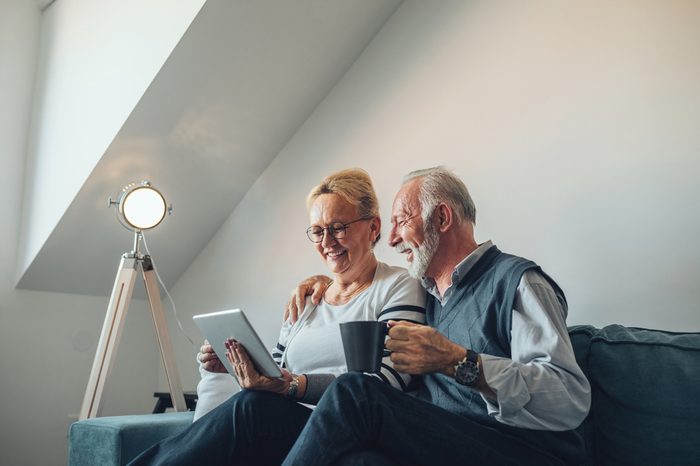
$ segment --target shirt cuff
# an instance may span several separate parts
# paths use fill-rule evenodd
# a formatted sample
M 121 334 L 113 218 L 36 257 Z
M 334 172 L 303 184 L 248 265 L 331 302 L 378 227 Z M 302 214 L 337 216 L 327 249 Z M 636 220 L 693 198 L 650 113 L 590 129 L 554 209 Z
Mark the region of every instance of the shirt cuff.
M 307 383 L 304 395 L 299 401 L 302 403 L 316 405 L 329 385 L 335 380 L 336 376 L 332 374 L 305 374 Z
M 488 414 L 500 420 L 506 420 L 519 412 L 529 402 L 531 397 L 514 361 L 510 359 L 485 354 L 481 354 L 482 370 L 486 383 L 496 395 L 496 400 L 481 395 L 486 404 Z

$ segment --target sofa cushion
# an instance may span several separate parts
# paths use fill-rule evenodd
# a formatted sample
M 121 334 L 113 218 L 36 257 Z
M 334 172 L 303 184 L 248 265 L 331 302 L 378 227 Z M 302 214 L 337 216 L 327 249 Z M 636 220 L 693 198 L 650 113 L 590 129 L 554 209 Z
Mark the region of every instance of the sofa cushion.
M 589 364 L 589 357 L 591 340 L 600 330 L 590 325 L 578 325 L 569 327 L 569 334 L 577 363 L 590 381 Z M 595 447 L 594 442 L 594 434 L 593 415 L 590 413 L 579 428 L 579 430 L 583 436 L 586 450 L 588 457 L 592 459 L 594 456 Z
M 569 335 L 575 355 L 577 363 L 587 377 L 589 376 L 588 360 L 591 341 L 594 336 L 600 331 L 597 328 L 590 325 L 576 325 L 568 328 Z
M 592 413 L 595 429 L 595 448 L 596 464 L 655 464 L 700 465 L 700 359 L 700 333 L 678 333 L 610 325 L 600 330 L 591 340 L 587 364 L 589 379 L 593 388 Z
M 189 412 L 140 415 L 132 415 L 96 418 L 79 421 L 72 424 L 69 433 L 69 466 L 120 466 L 126 464 L 144 450 L 162 439 L 179 433 L 192 423 L 193 413 Z

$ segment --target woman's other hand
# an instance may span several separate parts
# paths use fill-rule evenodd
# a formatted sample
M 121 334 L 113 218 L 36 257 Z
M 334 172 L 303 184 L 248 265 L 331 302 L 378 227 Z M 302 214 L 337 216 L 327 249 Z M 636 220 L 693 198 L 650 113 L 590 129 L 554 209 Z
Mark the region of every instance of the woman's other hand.
M 317 305 L 328 287 L 332 283 L 332 279 L 323 275 L 315 275 L 304 280 L 292 291 L 290 299 L 286 306 L 283 321 L 290 320 L 292 324 L 298 320 L 299 314 L 304 310 L 306 297 L 310 295 L 313 303 Z
M 197 356 L 197 360 L 201 363 L 203 368 L 208 372 L 221 373 L 227 373 L 227 370 L 207 340 L 205 340 Z
M 234 340 L 230 339 L 224 342 L 227 349 L 226 356 L 233 367 L 235 376 L 241 388 L 253 390 L 268 391 L 284 395 L 286 395 L 293 376 L 286 369 L 281 369 L 283 375 L 282 378 L 271 378 L 263 375 L 258 372 L 255 367 L 247 352 L 242 345 Z

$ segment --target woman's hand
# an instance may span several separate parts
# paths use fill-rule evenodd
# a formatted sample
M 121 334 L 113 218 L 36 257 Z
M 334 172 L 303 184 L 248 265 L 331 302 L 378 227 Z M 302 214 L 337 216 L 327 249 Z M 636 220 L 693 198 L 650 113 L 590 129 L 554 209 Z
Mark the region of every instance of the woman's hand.
M 298 320 L 299 314 L 304 310 L 306 297 L 310 295 L 313 303 L 317 305 L 328 287 L 332 283 L 332 279 L 323 275 L 316 275 L 306 279 L 299 284 L 292 292 L 290 299 L 285 308 L 283 321 L 290 319 L 292 324 Z
M 226 368 L 221 361 L 214 351 L 212 347 L 207 340 L 205 340 L 197 356 L 197 360 L 201 363 L 203 368 L 209 372 L 220 373 L 228 373 Z
M 226 356 L 234 369 L 236 377 L 241 388 L 255 390 L 275 392 L 282 395 L 286 395 L 293 375 L 285 369 L 281 369 L 283 375 L 282 378 L 271 378 L 260 374 L 255 367 L 247 352 L 241 344 L 232 339 L 229 339 L 224 343 L 227 349 Z

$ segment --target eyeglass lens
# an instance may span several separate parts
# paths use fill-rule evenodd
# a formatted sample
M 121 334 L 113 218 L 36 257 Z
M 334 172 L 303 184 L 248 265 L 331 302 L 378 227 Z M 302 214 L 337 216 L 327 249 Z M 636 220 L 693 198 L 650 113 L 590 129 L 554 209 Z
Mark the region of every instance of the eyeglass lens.
M 322 241 L 326 230 L 333 238 L 340 239 L 344 238 L 347 228 L 346 224 L 339 223 L 335 223 L 325 228 L 317 227 L 312 227 L 307 230 L 307 234 L 310 240 L 317 243 Z

